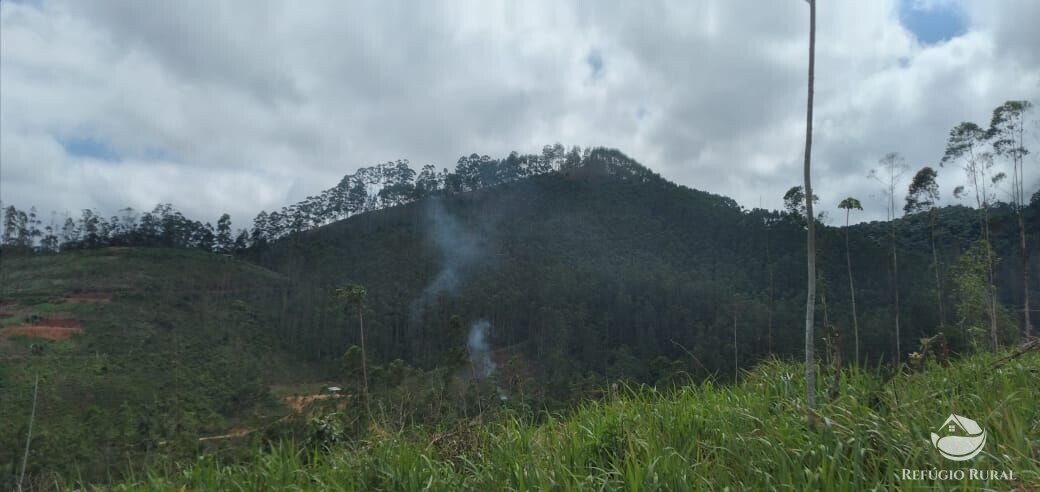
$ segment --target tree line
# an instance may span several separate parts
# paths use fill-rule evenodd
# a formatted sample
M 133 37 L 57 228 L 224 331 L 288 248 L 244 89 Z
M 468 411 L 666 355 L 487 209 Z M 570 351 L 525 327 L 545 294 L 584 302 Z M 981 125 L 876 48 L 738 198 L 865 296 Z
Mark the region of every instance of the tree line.
M 62 216 L 52 212 L 48 221 L 33 207 L 24 211 L 11 204 L 3 209 L 1 244 L 8 250 L 18 249 L 40 253 L 56 253 L 64 250 L 119 246 L 153 246 L 196 249 L 224 253 L 238 252 L 358 214 L 397 206 L 438 195 L 465 193 L 551 172 L 566 172 L 577 169 L 592 161 L 611 160 L 609 149 L 572 147 L 569 151 L 560 143 L 544 146 L 540 154 L 520 154 L 514 151 L 501 160 L 474 153 L 459 158 L 453 172 L 444 167 L 439 172 L 433 164 L 424 165 L 418 172 L 404 159 L 362 168 L 343 177 L 337 185 L 299 202 L 270 212 L 262 211 L 252 220 L 252 227 L 233 229 L 230 214 L 223 213 L 215 224 L 190 219 L 169 204 L 160 204 L 150 211 L 141 212 L 128 207 L 109 217 L 93 209 L 84 209 L 76 219 L 67 213 Z M 649 172 L 644 169 L 630 168 L 628 172 Z M 620 167 L 609 168 L 616 172 Z

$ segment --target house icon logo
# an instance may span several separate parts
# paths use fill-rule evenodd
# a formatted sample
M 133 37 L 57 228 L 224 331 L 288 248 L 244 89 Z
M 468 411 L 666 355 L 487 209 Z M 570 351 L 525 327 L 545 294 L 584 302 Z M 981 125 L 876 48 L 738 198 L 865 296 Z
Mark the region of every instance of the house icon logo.
M 951 414 L 938 430 L 938 434 L 935 432 L 931 433 L 931 442 L 944 458 L 956 461 L 963 461 L 971 459 L 981 452 L 986 442 L 986 432 L 973 420 L 963 416 Z

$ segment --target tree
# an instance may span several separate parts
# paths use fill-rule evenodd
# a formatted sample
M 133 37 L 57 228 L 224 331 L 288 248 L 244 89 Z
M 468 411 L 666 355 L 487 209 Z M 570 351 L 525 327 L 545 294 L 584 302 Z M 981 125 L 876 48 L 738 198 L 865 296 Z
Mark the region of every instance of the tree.
M 904 208 L 904 212 L 908 214 L 923 212 L 927 212 L 929 216 L 929 235 L 932 258 L 932 265 L 935 277 L 940 330 L 945 327 L 945 314 L 943 289 L 935 239 L 936 235 L 936 225 L 938 213 L 937 203 L 940 197 L 936 171 L 928 166 L 924 166 L 914 176 L 909 187 Z
M 336 295 L 346 303 L 346 307 L 354 309 L 358 315 L 360 331 L 361 363 L 363 382 L 364 396 L 366 404 L 366 408 L 370 415 L 369 393 L 366 350 L 364 324 L 364 313 L 366 306 L 367 291 L 365 287 L 355 284 L 351 284 L 336 290 Z
M 240 229 L 234 242 L 233 248 L 235 252 L 240 252 L 245 251 L 249 247 L 250 243 L 249 232 L 245 229 Z
M 254 223 L 251 233 L 251 243 L 256 246 L 260 246 L 266 243 L 268 239 L 269 217 L 267 213 L 262 211 L 254 218 L 253 225 Z
M 223 213 L 218 220 L 215 240 L 217 252 L 227 253 L 233 250 L 235 246 L 231 230 L 231 222 L 229 214 Z
M 359 376 L 363 377 L 361 349 L 358 345 L 350 345 L 341 357 L 340 362 L 341 368 L 345 377 L 351 385 L 356 384 L 356 381 Z M 356 389 L 355 385 L 352 389 Z
M 422 169 L 415 181 L 416 195 L 420 199 L 428 196 L 439 190 L 439 184 L 435 167 L 433 165 L 427 164 Z
M 738 336 L 738 313 L 741 308 L 739 296 L 734 295 L 732 301 L 732 310 L 733 344 L 734 366 L 734 382 L 739 381 L 739 369 Z
M 368 193 L 366 184 L 360 179 L 354 179 L 353 183 L 348 190 L 346 198 L 346 206 L 349 214 L 357 214 L 366 211 L 366 206 L 368 202 Z
M 951 268 L 951 279 L 954 303 L 955 324 L 960 327 L 963 343 L 977 349 L 980 344 L 979 339 L 985 336 L 988 314 L 991 300 L 988 281 L 988 264 L 991 257 L 990 246 L 983 238 L 973 243 L 969 249 L 960 256 Z
M 26 246 L 33 247 L 43 234 L 40 228 L 43 222 L 39 218 L 35 206 L 31 206 L 27 219 L 27 226 L 26 228 L 28 239 Z
M 62 233 L 61 240 L 62 247 L 66 247 L 71 243 L 77 241 L 79 237 L 79 231 L 74 220 L 70 217 L 66 216 L 61 232 Z
M 100 217 L 92 209 L 83 209 L 80 221 L 80 229 L 82 232 L 82 240 L 86 247 L 97 247 L 100 243 L 102 239 L 100 233 Z
M 792 217 L 802 217 L 806 216 L 805 195 L 803 186 L 793 186 L 783 195 L 783 200 L 785 211 Z M 813 203 L 819 203 L 819 197 L 813 194 Z
M 838 207 L 846 211 L 845 241 L 847 272 L 849 282 L 852 317 L 854 332 L 854 352 L 856 363 L 860 362 L 860 356 L 858 328 L 858 320 L 856 306 L 856 300 L 849 242 L 849 219 L 852 209 L 863 211 L 860 201 L 853 197 L 847 197 L 840 202 Z
M 990 245 L 989 209 L 994 198 L 991 187 L 998 180 L 990 176 L 993 165 L 992 154 L 983 150 L 988 137 L 987 133 L 975 123 L 962 122 L 951 130 L 943 157 L 940 162 L 941 167 L 948 163 L 960 162 L 967 177 L 967 186 L 973 190 L 980 221 L 980 236 Z M 996 311 L 997 303 L 993 264 L 994 260 L 991 247 L 986 249 L 988 269 L 991 343 L 995 351 L 997 347 L 997 316 Z M 964 185 L 954 188 L 954 196 L 960 198 L 966 194 Z
M 813 212 L 813 196 L 811 182 L 811 158 L 813 111 L 813 95 L 815 50 L 816 0 L 806 0 L 809 4 L 810 16 L 809 50 L 806 131 L 803 173 L 805 196 L 805 217 L 807 225 L 807 290 L 805 316 L 805 372 L 807 403 L 807 423 L 811 428 L 815 423 L 815 378 L 814 339 L 814 315 L 816 280 L 815 257 L 815 224 Z
M 1023 291 L 1023 337 L 1028 337 L 1032 330 L 1030 314 L 1029 283 L 1029 251 L 1027 244 L 1024 216 L 1023 212 L 1026 205 L 1026 197 L 1024 185 L 1023 159 L 1029 152 L 1024 143 L 1025 115 L 1032 109 L 1032 103 L 1024 100 L 1006 102 L 994 110 L 988 132 L 995 153 L 1010 160 L 1012 164 L 1011 185 L 1011 202 L 1016 212 L 1019 232 L 1020 267 Z
M 2 241 L 4 245 L 11 246 L 15 245 L 18 235 L 19 211 L 13 206 L 8 206 L 4 212 L 4 223 Z
M 893 302 L 894 338 L 894 347 L 893 362 L 898 363 L 901 358 L 900 300 L 899 290 L 898 261 L 896 234 L 896 203 L 895 194 L 901 177 L 908 169 L 904 159 L 898 153 L 892 152 L 882 157 L 879 161 L 879 166 L 869 172 L 868 176 L 881 184 L 884 197 L 886 201 L 886 213 L 889 224 L 891 255 L 892 260 L 891 279 Z

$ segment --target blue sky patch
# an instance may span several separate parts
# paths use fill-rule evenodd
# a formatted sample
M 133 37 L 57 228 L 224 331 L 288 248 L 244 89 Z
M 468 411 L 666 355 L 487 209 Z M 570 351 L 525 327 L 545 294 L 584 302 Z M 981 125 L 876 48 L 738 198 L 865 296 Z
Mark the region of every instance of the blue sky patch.
M 592 49 L 586 57 L 586 62 L 590 68 L 591 72 L 590 76 L 592 79 L 596 79 L 603 75 L 604 61 L 600 52 L 596 49 Z
M 935 44 L 947 41 L 966 32 L 967 26 L 963 14 L 957 6 L 947 2 L 932 2 L 927 4 L 918 0 L 901 0 L 899 4 L 899 19 L 903 26 L 914 34 L 917 39 L 923 44 Z
M 90 158 L 107 161 L 115 162 L 120 160 L 120 155 L 109 145 L 105 142 L 88 137 L 82 137 L 60 138 L 56 139 L 64 148 L 66 153 L 72 156 Z

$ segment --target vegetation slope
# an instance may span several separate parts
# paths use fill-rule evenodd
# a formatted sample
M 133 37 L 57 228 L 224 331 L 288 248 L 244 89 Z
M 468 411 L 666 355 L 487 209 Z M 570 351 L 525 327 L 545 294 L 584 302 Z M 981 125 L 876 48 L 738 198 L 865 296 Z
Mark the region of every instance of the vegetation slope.
M 27 475 L 52 474 L 95 479 L 117 476 L 129 461 L 143 464 L 181 456 L 194 456 L 200 447 L 197 437 L 225 431 L 283 409 L 270 398 L 267 385 L 284 377 L 283 371 L 305 378 L 307 367 L 286 357 L 266 326 L 273 322 L 258 305 L 277 298 L 285 279 L 271 271 L 224 256 L 186 250 L 111 248 L 43 256 L 3 257 L 0 329 L 0 461 L 0 489 L 20 472 L 30 420 L 34 420 Z
M 181 469 L 147 472 L 113 487 L 119 490 L 521 490 L 625 489 L 630 490 L 719 490 L 1008 489 L 1031 490 L 1040 486 L 1040 389 L 1040 354 L 1034 352 L 1000 366 L 994 354 L 982 354 L 947 364 L 930 363 L 922 372 L 903 372 L 886 381 L 880 374 L 847 369 L 841 376 L 841 393 L 832 401 L 819 394 L 821 422 L 817 429 L 805 429 L 804 387 L 799 365 L 774 361 L 759 364 L 736 385 L 699 384 L 668 391 L 626 388 L 602 402 L 587 402 L 565 416 L 553 416 L 540 423 L 509 415 L 475 420 L 448 432 L 431 435 L 374 426 L 370 437 L 358 442 L 300 449 L 285 444 L 263 452 L 249 465 L 227 465 L 207 457 Z M 929 438 L 953 412 L 974 418 L 988 434 L 984 450 L 970 462 L 947 461 L 933 447 Z M 963 470 L 964 479 L 938 478 L 955 470 Z M 915 480 L 907 480 L 903 469 L 925 472 Z M 972 481 L 971 468 L 987 474 L 985 479 Z M 826 387 L 826 370 L 816 387 Z

